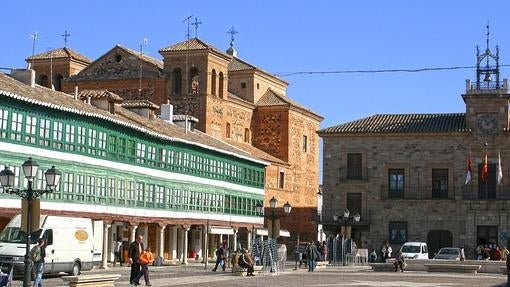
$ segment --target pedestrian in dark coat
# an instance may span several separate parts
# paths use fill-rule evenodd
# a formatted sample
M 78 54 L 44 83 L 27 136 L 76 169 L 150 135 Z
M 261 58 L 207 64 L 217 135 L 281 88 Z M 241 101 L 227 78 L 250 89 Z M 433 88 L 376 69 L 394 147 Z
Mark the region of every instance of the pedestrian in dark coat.
M 138 261 L 140 256 L 144 249 L 144 246 L 142 241 L 143 237 L 142 235 L 138 235 L 135 240 L 130 244 L 128 253 L 129 259 L 131 266 L 130 280 L 130 284 L 134 284 L 133 280 L 134 280 L 136 276 L 140 273 L 141 269 L 141 266 Z

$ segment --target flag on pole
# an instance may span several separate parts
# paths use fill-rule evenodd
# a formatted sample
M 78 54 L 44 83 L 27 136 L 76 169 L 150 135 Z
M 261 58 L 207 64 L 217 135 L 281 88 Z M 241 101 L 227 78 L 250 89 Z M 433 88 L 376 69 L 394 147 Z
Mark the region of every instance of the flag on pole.
M 466 177 L 465 182 L 466 186 L 471 181 L 472 177 L 472 165 L 471 152 L 470 152 L 468 157 L 467 166 Z
M 498 185 L 501 184 L 503 175 L 502 174 L 501 159 L 500 155 L 500 151 L 498 151 L 498 157 L 497 174 L 497 183 Z
M 487 151 L 485 151 L 485 155 L 483 159 L 482 169 L 481 174 L 481 180 L 482 182 L 486 182 L 488 177 L 488 158 Z

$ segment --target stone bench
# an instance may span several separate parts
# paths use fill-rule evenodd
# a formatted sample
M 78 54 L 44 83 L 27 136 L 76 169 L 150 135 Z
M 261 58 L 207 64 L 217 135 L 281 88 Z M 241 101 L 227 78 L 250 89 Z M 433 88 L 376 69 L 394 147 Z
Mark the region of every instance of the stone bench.
M 472 273 L 476 274 L 481 267 L 481 265 L 456 264 L 448 264 L 440 263 L 438 264 L 424 264 L 424 265 L 427 270 L 427 272 L 444 272 L 465 273 Z
M 98 274 L 90 275 L 68 276 L 61 277 L 63 281 L 67 283 L 69 287 L 81 287 L 88 286 L 93 287 L 91 286 L 98 287 L 111 287 L 115 286 L 113 283 L 121 277 L 121 274 Z
M 369 263 L 369 266 L 371 266 L 373 271 L 376 272 L 393 272 L 395 271 L 395 267 L 393 262 L 388 262 L 384 263 Z
M 509 273 L 507 267 L 505 266 L 500 266 L 499 268 L 504 275 L 507 275 Z

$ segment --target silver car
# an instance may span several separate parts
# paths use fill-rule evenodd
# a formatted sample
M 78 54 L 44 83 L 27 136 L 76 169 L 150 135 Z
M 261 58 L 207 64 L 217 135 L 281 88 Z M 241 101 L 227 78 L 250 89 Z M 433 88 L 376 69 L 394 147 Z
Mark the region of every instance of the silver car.
M 444 248 L 441 248 L 436 254 L 433 259 L 456 260 L 460 260 L 461 255 L 461 251 L 460 248 L 448 247 Z

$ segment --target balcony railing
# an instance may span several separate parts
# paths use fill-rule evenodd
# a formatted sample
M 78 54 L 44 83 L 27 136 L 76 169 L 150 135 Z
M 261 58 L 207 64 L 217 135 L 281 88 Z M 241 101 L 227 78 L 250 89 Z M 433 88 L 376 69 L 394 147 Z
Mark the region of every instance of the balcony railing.
M 496 185 L 498 186 L 491 185 L 479 187 L 474 185 L 463 185 L 459 187 L 449 187 L 445 190 L 435 189 L 431 186 L 406 185 L 401 192 L 396 192 L 389 189 L 388 186 L 384 185 L 380 187 L 380 199 L 397 200 L 414 200 L 418 199 L 431 200 L 452 200 L 456 199 L 471 200 L 510 200 L 510 185 Z
M 367 181 L 368 179 L 368 168 L 339 168 L 339 175 L 338 173 L 339 178 L 338 178 L 340 183 L 348 182 L 350 181 L 354 182 L 359 181 Z

